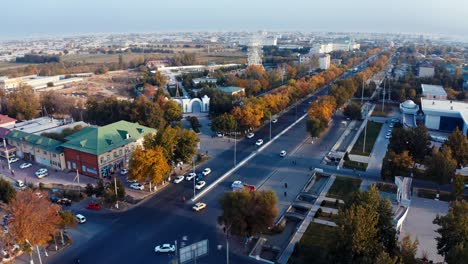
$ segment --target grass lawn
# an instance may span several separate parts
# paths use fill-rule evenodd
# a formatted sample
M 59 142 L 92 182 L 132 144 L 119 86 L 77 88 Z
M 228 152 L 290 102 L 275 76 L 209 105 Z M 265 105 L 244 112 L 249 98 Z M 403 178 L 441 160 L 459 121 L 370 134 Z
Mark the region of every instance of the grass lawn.
M 326 259 L 328 245 L 331 239 L 334 227 L 332 227 L 315 223 L 311 223 L 308 227 L 306 231 L 300 241 L 296 246 L 292 256 L 287 263 L 294 264 L 319 263 L 328 263 Z
M 336 222 L 336 221 L 338 217 L 338 215 L 336 214 L 321 212 L 319 215 L 318 212 L 315 216 L 315 218 L 328 221 L 335 222 Z
M 388 110 L 383 112 L 380 110 L 374 110 L 371 115 L 371 116 L 378 117 L 387 117 L 391 112 L 390 113 L 391 109 L 386 109 Z
M 345 168 L 351 169 L 355 169 L 361 171 L 366 171 L 367 169 L 368 163 L 363 163 L 349 160 L 345 160 L 343 166 Z
M 346 201 L 348 196 L 359 189 L 362 180 L 360 179 L 341 177 L 337 176 L 333 184 L 327 194 L 327 197 L 335 198 L 340 199 Z
M 364 129 L 361 133 L 358 139 L 354 145 L 352 151 L 351 149 L 351 154 L 361 155 L 365 156 L 369 156 L 371 152 L 381 129 L 382 125 L 381 123 L 372 122 L 368 122 L 367 126 L 366 147 L 364 152 L 363 153 L 364 135 Z

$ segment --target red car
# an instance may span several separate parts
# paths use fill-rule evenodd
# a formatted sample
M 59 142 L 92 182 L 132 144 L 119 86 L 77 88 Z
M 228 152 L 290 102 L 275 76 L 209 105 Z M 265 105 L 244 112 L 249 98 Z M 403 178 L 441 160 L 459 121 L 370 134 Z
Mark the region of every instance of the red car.
M 86 208 L 92 210 L 100 210 L 102 209 L 101 205 L 100 205 L 96 203 L 91 203 L 87 205 Z

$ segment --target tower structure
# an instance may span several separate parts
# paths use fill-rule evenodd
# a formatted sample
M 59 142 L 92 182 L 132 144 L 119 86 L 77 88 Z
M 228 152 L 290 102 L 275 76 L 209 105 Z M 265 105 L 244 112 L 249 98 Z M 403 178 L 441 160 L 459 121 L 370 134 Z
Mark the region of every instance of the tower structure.
M 263 32 L 259 32 L 253 34 L 250 41 L 248 45 L 248 65 L 262 65 L 262 61 L 263 49 L 262 51 L 263 45 L 264 34 Z

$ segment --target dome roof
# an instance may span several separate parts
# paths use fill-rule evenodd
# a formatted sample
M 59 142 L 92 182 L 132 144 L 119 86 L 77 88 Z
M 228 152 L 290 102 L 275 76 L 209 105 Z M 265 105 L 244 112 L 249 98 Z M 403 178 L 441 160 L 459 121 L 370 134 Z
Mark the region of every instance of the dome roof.
M 418 106 L 411 100 L 406 100 L 406 101 L 402 103 L 402 106 L 405 108 L 414 108 Z

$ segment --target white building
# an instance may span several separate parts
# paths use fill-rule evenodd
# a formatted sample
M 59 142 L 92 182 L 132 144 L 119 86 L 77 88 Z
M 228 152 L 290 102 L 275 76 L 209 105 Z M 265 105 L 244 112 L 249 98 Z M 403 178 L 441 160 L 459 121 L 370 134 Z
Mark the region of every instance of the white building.
M 330 66 L 330 60 L 331 56 L 328 54 L 321 54 L 319 57 L 319 68 L 323 70 L 327 70 Z
M 422 78 L 433 77 L 435 73 L 434 67 L 432 65 L 428 64 L 423 64 L 419 66 L 418 71 L 418 77 Z
M 353 42 L 350 42 L 346 43 L 334 43 L 320 44 L 316 44 L 311 47 L 310 53 L 318 53 L 320 54 L 325 53 L 329 53 L 333 51 L 351 51 L 355 50 L 360 49 L 360 44 Z
M 212 84 L 216 84 L 217 80 L 216 78 L 212 78 L 204 77 L 202 78 L 196 78 L 192 79 L 192 83 L 195 85 L 206 83 Z
M 425 84 L 421 84 L 422 92 L 422 96 L 427 99 L 433 99 L 442 100 L 446 100 L 447 98 L 447 94 L 443 87 L 439 85 L 433 85 Z
M 468 103 L 463 102 L 459 101 L 445 100 L 431 100 L 422 98 L 421 101 L 422 110 L 425 115 L 425 126 L 429 129 L 439 130 L 444 131 L 451 132 L 457 127 L 461 130 L 464 135 L 468 135 Z

